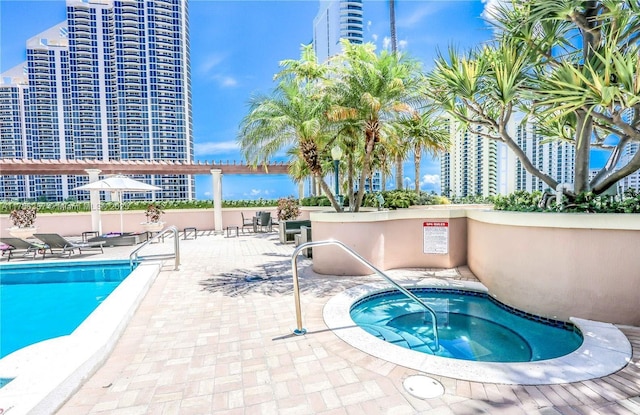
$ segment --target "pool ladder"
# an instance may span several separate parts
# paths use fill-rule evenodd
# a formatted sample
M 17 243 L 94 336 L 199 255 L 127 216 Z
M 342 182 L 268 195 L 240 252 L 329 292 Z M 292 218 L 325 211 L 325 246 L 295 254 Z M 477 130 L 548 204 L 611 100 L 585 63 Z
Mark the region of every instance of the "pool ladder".
M 179 230 L 174 225 L 169 227 L 165 228 L 131 252 L 129 259 L 131 268 L 145 260 L 157 260 L 174 259 L 174 270 L 178 270 L 180 263 Z M 174 237 L 173 252 L 171 253 L 140 255 L 139 253 L 142 249 L 151 243 L 160 239 L 164 240 L 164 235 L 172 233 Z
M 314 241 L 301 244 L 293 252 L 291 262 L 292 266 L 294 297 L 297 322 L 297 328 L 292 332 L 297 335 L 304 335 L 307 331 L 302 326 L 299 280 L 298 276 L 297 259 L 300 252 L 307 248 L 318 246 L 334 245 L 339 247 L 348 253 L 362 264 L 372 270 L 379 276 L 422 307 L 430 314 L 431 318 L 435 349 L 431 349 L 436 352 L 439 348 L 439 338 L 437 328 L 437 318 L 434 310 L 415 295 L 408 290 L 397 283 L 387 275 L 365 259 L 359 254 L 341 242 L 336 240 L 326 240 L 324 241 Z

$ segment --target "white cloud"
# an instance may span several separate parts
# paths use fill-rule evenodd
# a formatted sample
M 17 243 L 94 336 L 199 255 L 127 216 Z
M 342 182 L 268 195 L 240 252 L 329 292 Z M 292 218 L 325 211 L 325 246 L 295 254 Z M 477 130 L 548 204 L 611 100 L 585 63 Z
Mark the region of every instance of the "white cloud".
M 378 38 L 378 35 L 376 34 L 372 34 L 372 36 L 371 36 L 373 41 L 376 42 L 377 42 Z
M 221 63 L 224 61 L 225 57 L 219 54 L 213 54 L 215 55 L 210 55 L 205 58 L 203 62 L 199 64 L 198 69 L 201 73 L 206 74 L 210 72 Z
M 499 29 L 493 24 L 496 23 L 496 16 L 500 8 L 506 7 L 510 7 L 508 2 L 505 0 L 482 0 L 484 7 L 483 11 L 481 15 L 485 20 L 491 24 L 494 29 L 494 32 L 499 32 Z
M 432 174 L 427 174 L 422 177 L 422 179 L 420 183 L 421 185 L 428 184 L 439 184 L 440 180 L 440 176 L 436 174 L 430 175 Z
M 388 37 L 384 37 L 383 40 L 383 49 L 389 49 L 390 47 L 391 39 Z
M 238 80 L 232 76 L 224 74 L 220 70 L 216 69 L 226 60 L 226 56 L 223 54 L 214 54 L 206 57 L 198 66 L 198 70 L 205 77 L 216 82 L 221 87 L 226 88 L 238 86 Z
M 222 87 L 233 87 L 237 86 L 238 82 L 234 77 L 223 75 L 215 75 L 211 78 L 214 80 Z
M 195 154 L 199 156 L 206 155 L 211 155 L 229 153 L 229 152 L 238 151 L 239 149 L 238 142 L 230 140 L 228 141 L 214 142 L 194 143 L 194 150 Z
M 274 192 L 269 190 L 263 189 L 251 189 L 249 193 L 245 193 L 245 196 L 255 197 L 258 196 L 267 196 L 273 193 Z
M 408 17 L 402 19 L 398 19 L 397 24 L 398 27 L 412 28 L 420 24 L 426 23 L 422 21 L 436 13 L 443 8 L 447 6 L 446 2 L 437 2 L 428 2 L 420 7 L 416 7 Z
M 398 49 L 399 49 L 403 50 L 407 48 L 408 44 L 408 41 L 404 40 L 400 40 L 398 43 Z

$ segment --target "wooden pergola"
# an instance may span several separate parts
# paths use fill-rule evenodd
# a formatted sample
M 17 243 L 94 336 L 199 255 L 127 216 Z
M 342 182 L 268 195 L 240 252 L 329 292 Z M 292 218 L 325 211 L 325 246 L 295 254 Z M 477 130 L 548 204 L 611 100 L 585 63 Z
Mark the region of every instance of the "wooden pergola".
M 222 232 L 222 174 L 288 174 L 289 163 L 279 162 L 265 164 L 255 167 L 242 163 L 230 162 L 222 163 L 170 161 L 127 160 L 117 161 L 85 160 L 43 160 L 21 159 L 0 159 L 0 175 L 8 176 L 15 175 L 89 175 L 89 182 L 97 181 L 100 175 L 120 174 L 125 175 L 147 174 L 162 175 L 188 175 L 211 174 L 213 179 L 214 222 L 216 232 Z M 99 215 L 99 191 L 91 191 L 92 218 L 93 230 L 101 232 L 101 227 Z
M 288 174 L 289 163 L 279 162 L 266 164 L 254 167 L 241 162 L 193 162 L 171 161 L 126 160 L 118 161 L 82 160 L 42 160 L 20 159 L 0 159 L 0 175 L 86 175 L 88 170 L 100 170 L 102 175 L 117 174 L 129 175 L 140 174 L 155 174 L 159 175 L 176 174 L 187 175 L 210 174 L 212 170 L 220 170 L 222 174 Z

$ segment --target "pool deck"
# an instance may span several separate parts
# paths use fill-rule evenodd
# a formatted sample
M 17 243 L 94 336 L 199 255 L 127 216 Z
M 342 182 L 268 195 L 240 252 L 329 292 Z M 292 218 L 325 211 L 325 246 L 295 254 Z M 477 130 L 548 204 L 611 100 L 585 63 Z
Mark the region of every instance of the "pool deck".
M 376 281 L 371 277 L 328 277 L 315 275 L 308 267 L 309 259 L 300 259 L 303 321 L 308 333 L 303 336 L 291 335 L 296 326 L 291 273 L 292 245 L 279 244 L 277 233 L 242 235 L 236 238 L 201 233 L 196 240 L 181 240 L 182 265 L 178 272 L 165 265 L 106 362 L 57 413 L 61 415 L 92 414 L 128 415 L 139 414 L 408 414 L 538 414 L 543 415 L 640 414 L 640 327 L 620 326 L 633 346 L 632 362 L 617 373 L 598 379 L 566 384 L 543 386 L 506 385 L 464 381 L 433 375 L 445 388 L 444 395 L 430 399 L 419 399 L 409 394 L 402 385 L 406 378 L 419 372 L 376 358 L 350 346 L 328 329 L 323 320 L 323 307 L 331 297 L 356 285 Z M 404 273 L 409 280 L 424 277 L 476 280 L 466 268 L 450 270 L 410 270 Z M 105 248 L 105 254 L 87 254 L 86 259 L 127 258 L 131 247 Z

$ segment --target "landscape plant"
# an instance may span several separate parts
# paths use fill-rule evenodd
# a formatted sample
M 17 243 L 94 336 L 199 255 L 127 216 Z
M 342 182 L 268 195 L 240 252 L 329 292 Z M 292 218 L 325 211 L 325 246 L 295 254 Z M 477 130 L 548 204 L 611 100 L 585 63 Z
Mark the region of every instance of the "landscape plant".
M 36 219 L 37 211 L 36 206 L 25 205 L 19 208 L 11 210 L 10 215 L 10 219 L 15 227 L 22 228 L 28 228 L 33 227 Z
M 277 217 L 279 221 L 294 220 L 298 218 L 300 214 L 300 209 L 297 200 L 292 197 L 282 198 L 278 199 L 277 212 Z
M 148 203 L 146 209 L 145 214 L 147 223 L 156 223 L 160 222 L 161 215 L 165 213 L 160 204 L 156 203 Z
M 568 143 L 575 147 L 573 189 L 564 186 L 562 190 L 570 200 L 583 193 L 601 194 L 621 179 L 640 169 L 640 151 L 625 161 L 621 156 L 627 144 L 640 143 L 640 3 L 634 1 L 532 0 L 512 0 L 497 7 L 490 20 L 496 24 L 496 41 L 467 52 L 460 52 L 451 47 L 448 54 L 440 54 L 430 75 L 428 92 L 463 128 L 490 139 L 504 143 L 518 158 L 526 170 L 555 191 L 560 181 L 535 166 L 508 126 L 515 113 L 523 114 L 523 123 L 535 124 L 536 132 L 547 139 Z M 590 179 L 590 155 L 594 147 L 610 152 L 606 164 Z

